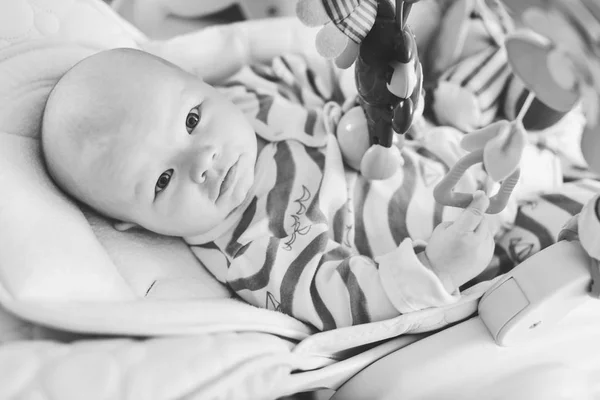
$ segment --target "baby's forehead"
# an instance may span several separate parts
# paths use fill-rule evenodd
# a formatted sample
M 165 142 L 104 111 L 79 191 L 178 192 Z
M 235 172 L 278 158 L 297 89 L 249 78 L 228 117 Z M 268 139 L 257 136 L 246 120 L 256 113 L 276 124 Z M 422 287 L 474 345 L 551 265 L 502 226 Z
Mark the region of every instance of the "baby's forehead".
M 117 85 L 113 87 L 104 87 L 97 93 L 93 94 L 93 99 L 79 117 L 84 121 L 80 122 L 88 132 L 96 131 L 98 135 L 90 135 L 92 141 L 97 140 L 92 136 L 99 136 L 106 140 L 110 139 L 111 147 L 116 149 L 126 146 L 132 147 L 132 142 L 148 140 L 147 134 L 165 125 L 176 116 L 172 115 L 177 112 L 181 93 L 176 84 L 157 84 L 150 87 L 141 88 L 133 83 Z
M 90 57 L 74 67 L 67 75 L 73 76 L 68 79 L 73 82 L 67 86 L 78 94 L 90 98 L 95 103 L 94 99 L 101 101 L 107 99 L 116 103 L 129 101 L 133 99 L 142 100 L 142 98 L 150 99 L 159 91 L 169 89 L 168 82 L 172 84 L 181 80 L 185 76 L 179 68 L 164 60 L 146 53 L 129 49 L 118 49 L 102 52 Z

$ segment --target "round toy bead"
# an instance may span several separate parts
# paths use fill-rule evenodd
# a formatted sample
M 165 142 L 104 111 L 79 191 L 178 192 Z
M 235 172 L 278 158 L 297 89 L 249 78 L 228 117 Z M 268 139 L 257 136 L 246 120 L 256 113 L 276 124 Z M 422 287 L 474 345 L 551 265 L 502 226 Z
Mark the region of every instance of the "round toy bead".
M 388 148 L 378 145 L 374 145 L 369 148 L 363 157 L 360 167 L 360 171 L 367 179 L 374 180 L 382 180 L 390 178 L 396 173 L 403 163 L 401 154 L 399 149 L 395 146 Z
M 337 139 L 345 162 L 351 167 L 358 171 L 360 171 L 361 161 L 365 153 L 369 147 L 369 139 L 367 121 L 361 106 L 355 106 L 343 115 L 338 124 L 336 131 Z
M 394 110 L 394 113 L 392 121 L 392 127 L 394 131 L 400 134 L 406 133 L 412 124 L 412 121 L 414 113 L 414 104 L 410 98 L 407 98 L 400 101 Z

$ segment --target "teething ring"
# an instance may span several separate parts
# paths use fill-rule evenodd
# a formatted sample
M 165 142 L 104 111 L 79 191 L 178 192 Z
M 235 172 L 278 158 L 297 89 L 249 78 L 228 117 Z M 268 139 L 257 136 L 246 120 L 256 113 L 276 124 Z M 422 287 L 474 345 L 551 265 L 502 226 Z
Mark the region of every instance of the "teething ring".
M 483 162 L 483 148 L 472 152 L 460 159 L 450 170 L 434 189 L 434 197 L 438 203 L 447 206 L 465 208 L 473 201 L 473 194 L 453 191 L 455 187 L 468 169 L 474 165 Z M 506 206 L 511 194 L 519 179 L 520 175 L 520 169 L 518 168 L 502 181 L 501 186 L 497 193 L 490 198 L 490 204 L 486 211 L 487 214 L 496 214 L 502 211 Z

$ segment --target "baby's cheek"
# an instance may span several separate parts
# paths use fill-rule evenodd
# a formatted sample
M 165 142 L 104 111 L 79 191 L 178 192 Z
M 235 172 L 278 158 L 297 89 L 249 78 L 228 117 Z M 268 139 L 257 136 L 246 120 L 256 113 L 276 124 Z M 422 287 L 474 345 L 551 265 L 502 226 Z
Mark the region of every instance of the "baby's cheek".
M 162 223 L 169 226 L 174 226 L 185 225 L 188 219 L 192 218 L 191 214 L 194 210 L 193 204 L 194 202 L 190 194 L 179 189 L 178 191 L 164 201 L 164 202 L 161 206 L 160 218 Z
M 200 215 L 202 214 L 202 210 L 206 207 L 198 196 L 195 196 L 191 193 L 182 193 L 176 200 L 173 205 L 173 211 L 172 215 L 174 219 L 182 223 L 190 222 L 194 220 Z
M 254 171 L 254 165 L 250 165 L 242 169 L 242 173 L 236 185 L 234 193 L 236 205 L 240 203 L 245 199 L 248 194 L 254 183 L 255 178 Z

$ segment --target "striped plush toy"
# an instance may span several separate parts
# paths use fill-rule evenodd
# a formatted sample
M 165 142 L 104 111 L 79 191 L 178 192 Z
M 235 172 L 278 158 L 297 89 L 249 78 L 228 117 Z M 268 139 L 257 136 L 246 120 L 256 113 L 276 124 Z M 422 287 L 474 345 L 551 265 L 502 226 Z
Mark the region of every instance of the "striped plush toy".
M 431 101 L 428 105 L 438 124 L 453 126 L 465 132 L 469 132 L 488 125 L 495 120 L 503 117 L 512 120 L 516 117 L 528 94 L 524 84 L 511 70 L 504 44 L 506 38 L 514 29 L 512 20 L 499 0 L 456 0 L 445 14 L 438 36 L 428 55 L 430 62 L 430 72 L 435 79 L 436 84 L 431 91 Z M 523 120 L 526 129 L 537 130 L 549 127 L 562 118 L 565 113 L 554 111 L 535 98 Z
M 302 22 L 308 26 L 323 26 L 317 37 L 315 45 L 319 53 L 326 58 L 335 59 L 336 64 L 343 69 L 349 67 L 357 58 L 360 45 L 374 25 L 378 7 L 378 0 L 300 0 L 297 4 L 297 15 Z

